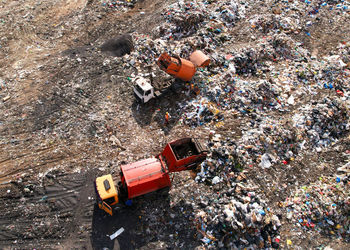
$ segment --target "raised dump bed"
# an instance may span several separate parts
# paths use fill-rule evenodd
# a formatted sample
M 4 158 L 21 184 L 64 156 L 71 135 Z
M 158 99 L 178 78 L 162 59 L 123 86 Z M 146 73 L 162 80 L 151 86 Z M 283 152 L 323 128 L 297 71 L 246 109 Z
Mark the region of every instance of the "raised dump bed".
M 167 145 L 161 154 L 165 160 L 168 168 L 168 172 L 176 172 L 188 169 L 195 167 L 203 161 L 206 157 L 207 152 L 199 142 L 197 139 L 189 138 L 184 138 L 168 143 Z

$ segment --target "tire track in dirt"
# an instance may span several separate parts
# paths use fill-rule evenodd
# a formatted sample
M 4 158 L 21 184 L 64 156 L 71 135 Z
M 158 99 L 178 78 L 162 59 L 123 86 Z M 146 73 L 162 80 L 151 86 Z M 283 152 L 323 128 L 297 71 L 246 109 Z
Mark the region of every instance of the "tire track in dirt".
M 40 53 L 34 53 L 44 66 L 37 69 L 40 74 L 32 77 L 36 83 L 31 82 L 32 91 L 24 96 L 27 96 L 36 92 L 36 97 L 22 103 L 24 97 L 20 95 L 7 102 L 8 108 L 6 117 L 0 127 L 0 135 L 5 142 L 24 136 L 37 137 L 28 143 L 16 145 L 4 144 L 4 155 L 0 154 L 2 174 L 0 179 L 35 168 L 37 170 L 46 168 L 55 164 L 60 164 L 66 160 L 71 161 L 71 156 L 66 155 L 60 156 L 55 153 L 55 149 L 50 150 L 51 154 L 45 151 L 41 154 L 44 158 L 47 156 L 55 159 L 51 161 L 41 160 L 40 152 L 32 154 L 36 147 L 34 140 L 40 144 L 51 136 L 45 131 L 51 129 L 55 130 L 66 129 L 63 125 L 69 120 L 81 125 L 83 132 L 91 125 L 85 115 L 95 110 L 103 92 L 100 82 L 106 82 L 110 74 L 115 74 L 114 70 L 103 68 L 100 54 L 91 46 L 87 46 L 88 48 L 81 56 L 86 61 L 73 72 L 65 60 L 57 62 L 57 58 L 62 56 L 59 52 L 63 52 L 74 39 L 95 43 L 104 37 L 116 35 L 111 26 L 117 26 L 120 32 L 125 32 L 129 24 L 140 24 L 145 17 L 139 14 L 140 10 L 151 13 L 154 17 L 166 3 L 159 1 L 142 1 L 127 13 L 108 12 L 103 20 L 96 20 L 93 25 L 89 25 L 87 31 L 82 32 L 74 31 L 61 38 L 55 39 L 55 48 L 42 43 L 56 36 L 40 39 Z M 34 13 L 33 25 L 45 24 L 44 32 L 50 27 L 52 32 L 60 32 L 60 22 L 63 17 L 76 20 L 72 13 L 88 12 L 95 8 L 103 8 L 99 4 L 81 0 L 75 1 L 56 1 L 56 3 L 45 2 L 46 9 L 41 10 L 37 9 Z M 70 81 L 79 79 L 89 84 L 82 89 L 89 92 L 86 97 L 76 92 L 76 95 L 70 94 Z M 16 38 L 32 36 L 39 36 L 40 30 L 32 29 L 26 24 L 19 33 L 14 34 Z M 21 56 L 14 63 L 24 69 L 28 66 L 28 61 L 31 57 Z M 20 40 L 30 46 L 35 39 L 22 40 Z M 67 115 L 62 115 L 62 110 L 69 109 Z M 88 76 L 78 72 L 83 72 L 88 68 Z M 30 149 L 29 153 L 18 149 L 20 148 Z M 39 158 L 39 165 L 32 166 Z M 17 45 L 16 40 L 12 39 L 13 46 Z M 43 84 L 49 76 L 49 83 Z M 48 17 L 56 18 L 47 22 Z M 28 6 L 35 3 L 27 2 Z M 108 20 L 114 20 L 112 25 Z M 27 48 L 24 44 L 20 47 Z M 84 29 L 84 25 L 78 29 Z M 70 150 L 75 151 L 74 147 Z
M 49 174 L 44 177 L 43 184 L 43 193 L 35 195 L 31 197 L 21 197 L 7 196 L 0 198 L 0 210 L 5 212 L 0 217 L 0 246 L 9 246 L 15 244 L 20 247 L 38 246 L 44 246 L 48 243 L 51 247 L 54 245 L 65 241 L 64 245 L 71 249 L 75 246 L 76 241 L 80 237 L 76 237 L 77 233 L 86 240 L 88 236 L 87 234 L 89 230 L 85 230 L 90 226 L 94 202 L 93 195 L 93 180 L 95 177 L 94 171 L 85 171 L 85 172 L 73 174 Z M 68 240 L 62 240 L 68 236 Z M 83 228 L 83 234 L 80 232 Z

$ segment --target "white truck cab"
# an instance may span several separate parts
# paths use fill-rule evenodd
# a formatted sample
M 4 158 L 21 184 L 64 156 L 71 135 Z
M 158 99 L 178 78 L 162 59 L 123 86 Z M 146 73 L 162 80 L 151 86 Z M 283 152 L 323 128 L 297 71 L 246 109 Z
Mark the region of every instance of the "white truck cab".
M 154 89 L 150 83 L 146 78 L 142 77 L 138 77 L 135 82 L 134 89 L 133 87 L 135 97 L 140 101 L 143 103 L 147 103 L 150 100 L 155 97 Z

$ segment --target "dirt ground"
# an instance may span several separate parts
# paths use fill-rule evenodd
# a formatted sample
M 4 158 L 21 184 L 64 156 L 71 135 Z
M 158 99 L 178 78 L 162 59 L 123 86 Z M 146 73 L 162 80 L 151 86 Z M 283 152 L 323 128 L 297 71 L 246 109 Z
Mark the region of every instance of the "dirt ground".
M 137 199 L 131 208 L 121 208 L 117 215 L 111 218 L 96 208 L 93 185 L 96 176 L 106 173 L 118 173 L 119 164 L 148 157 L 158 153 L 167 142 L 180 137 L 191 136 L 208 140 L 208 130 L 202 126 L 194 128 L 174 122 L 165 128 L 161 116 L 166 110 L 176 110 L 177 101 L 188 98 L 180 93 L 169 95 L 150 105 L 142 107 L 135 103 L 131 83 L 126 79 L 134 72 L 121 61 L 105 64 L 106 60 L 115 60 L 112 56 L 102 52 L 99 48 L 105 41 L 120 34 L 137 32 L 156 37 L 152 29 L 160 22 L 162 8 L 176 1 L 145 0 L 139 1 L 125 12 L 120 12 L 106 8 L 100 1 L 82 0 L 0 0 L 0 79 L 6 81 L 6 87 L 0 89 L 0 99 L 10 96 L 0 104 L 0 248 L 5 249 L 88 249 L 151 249 L 200 248 L 201 242 L 197 237 L 198 233 L 191 217 L 191 207 L 186 200 L 190 200 L 192 189 L 216 193 L 212 188 L 195 183 L 188 172 L 176 175 L 168 200 L 155 197 Z M 294 175 L 298 177 L 298 185 L 314 182 L 322 174 L 329 175 L 349 159 L 340 153 L 350 150 L 350 139 L 345 137 L 326 151 L 318 153 L 306 153 L 285 170 L 276 169 L 262 170 L 254 168 L 248 170 L 247 176 L 255 182 L 273 207 L 278 208 L 278 201 L 283 200 L 295 186 Z M 296 35 L 295 39 L 306 44 L 310 50 L 319 55 L 331 49 L 350 32 L 348 20 L 344 19 L 335 26 L 322 20 L 314 27 L 312 39 Z M 303 238 L 294 232 L 291 223 L 284 218 L 280 236 L 284 240 L 290 237 L 300 249 L 313 248 L 321 244 L 330 246 L 335 249 L 350 249 L 349 243 L 334 240 L 324 235 L 307 235 Z M 234 140 L 240 137 L 241 130 L 251 118 L 236 119 L 226 114 L 226 123 L 218 131 Z M 242 20 L 231 32 L 235 39 L 232 46 L 240 46 L 251 42 L 246 20 Z M 153 211 L 159 211 L 153 230 L 160 225 L 161 236 L 145 233 L 153 222 L 146 222 L 141 219 Z M 123 226 L 125 230 L 114 242 L 107 237 Z M 268 185 L 269 181 L 276 178 L 287 185 L 278 188 Z M 110 142 L 111 133 L 121 142 L 122 148 Z M 174 199 L 182 196 L 181 202 L 174 204 Z M 264 175 L 256 175 L 255 171 L 264 171 Z M 269 11 L 263 5 L 259 11 Z M 323 32 L 327 24 L 333 27 Z M 73 89 L 73 83 L 79 83 L 79 87 Z M 173 217 L 179 213 L 183 213 L 183 217 Z M 113 81 L 111 76 L 117 76 L 117 82 Z M 279 116 L 291 116 L 275 112 Z M 177 224 L 183 225 L 180 229 Z

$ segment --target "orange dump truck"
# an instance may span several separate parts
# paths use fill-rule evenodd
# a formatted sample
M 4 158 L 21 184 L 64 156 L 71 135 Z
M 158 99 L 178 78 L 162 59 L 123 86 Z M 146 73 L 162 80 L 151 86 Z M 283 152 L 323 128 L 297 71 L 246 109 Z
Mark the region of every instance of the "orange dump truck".
M 120 182 L 115 186 L 116 178 L 113 178 L 111 174 L 106 175 L 96 178 L 95 183 L 95 188 L 98 206 L 109 214 L 113 216 L 113 207 L 121 201 L 129 200 L 136 197 L 152 192 L 157 191 L 161 193 L 167 193 L 171 186 L 170 173 L 193 169 L 206 159 L 207 152 L 197 139 L 189 138 L 183 138 L 167 144 L 162 152 L 154 157 L 121 166 L 120 177 Z
M 202 51 L 197 50 L 193 52 L 190 56 L 189 60 L 183 59 L 178 56 L 171 56 L 165 52 L 157 59 L 157 64 L 162 70 L 176 78 L 180 79 L 184 81 L 190 81 L 193 77 L 198 67 L 205 67 L 209 65 L 210 61 L 209 57 L 205 55 Z M 159 89 L 155 89 L 148 80 L 142 77 L 140 77 L 136 80 L 136 84 L 134 86 L 134 94 L 137 100 L 138 100 L 142 103 L 146 103 L 152 99 L 161 95 L 163 90 Z M 169 87 L 167 84 L 163 86 Z

